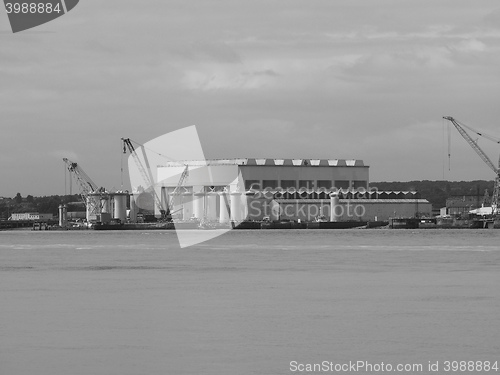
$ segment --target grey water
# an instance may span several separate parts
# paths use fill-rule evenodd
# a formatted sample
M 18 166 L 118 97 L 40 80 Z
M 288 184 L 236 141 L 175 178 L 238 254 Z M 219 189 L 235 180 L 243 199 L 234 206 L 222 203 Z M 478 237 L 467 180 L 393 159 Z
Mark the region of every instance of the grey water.
M 419 230 L 354 229 L 348 230 L 294 230 L 231 231 L 222 236 L 196 246 L 180 249 L 174 231 L 59 231 L 0 231 L 0 375 L 159 374 L 271 374 L 314 373 L 294 366 L 327 362 L 335 364 L 364 361 L 374 364 L 422 364 L 422 374 L 430 374 L 428 363 L 438 363 L 441 372 L 446 361 L 500 361 L 500 230 Z M 361 369 L 357 373 L 376 373 Z

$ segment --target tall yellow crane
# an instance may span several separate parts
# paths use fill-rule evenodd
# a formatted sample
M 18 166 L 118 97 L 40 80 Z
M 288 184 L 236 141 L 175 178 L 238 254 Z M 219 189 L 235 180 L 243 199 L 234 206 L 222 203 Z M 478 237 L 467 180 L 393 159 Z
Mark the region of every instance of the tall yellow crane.
M 458 131 L 462 136 L 480 157 L 490 169 L 494 171 L 496 176 L 495 179 L 493 193 L 491 199 L 492 214 L 495 215 L 499 214 L 500 190 L 500 159 L 499 157 L 498 167 L 494 165 L 494 164 L 491 160 L 479 146 L 476 141 L 467 133 L 464 127 L 475 133 L 480 136 L 488 139 L 495 142 L 495 143 L 500 144 L 500 140 L 473 129 L 468 126 L 459 122 L 455 118 L 448 116 L 442 117 L 451 122 Z

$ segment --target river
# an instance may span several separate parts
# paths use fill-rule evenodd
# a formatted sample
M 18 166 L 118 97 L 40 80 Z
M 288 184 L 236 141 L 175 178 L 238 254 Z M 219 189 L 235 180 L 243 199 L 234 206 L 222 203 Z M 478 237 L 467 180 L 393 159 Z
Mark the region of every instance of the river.
M 422 370 L 414 373 L 431 374 L 428 365 L 438 363 L 441 374 L 445 361 L 500 361 L 500 230 L 420 230 L 353 229 L 349 230 L 234 230 L 202 244 L 180 250 L 174 231 L 0 231 L 0 374 L 4 375 L 205 374 L 209 375 L 314 373 L 306 370 L 308 364 L 321 364 L 340 365 L 359 360 L 373 365 L 422 364 Z M 373 373 L 364 368 L 357 373 Z

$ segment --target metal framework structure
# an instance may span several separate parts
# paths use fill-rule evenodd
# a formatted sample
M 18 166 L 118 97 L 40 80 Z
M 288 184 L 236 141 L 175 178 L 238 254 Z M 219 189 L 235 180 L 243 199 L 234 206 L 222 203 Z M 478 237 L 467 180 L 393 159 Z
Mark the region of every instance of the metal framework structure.
M 102 193 L 103 189 L 98 187 L 97 185 L 77 163 L 70 160 L 66 158 L 63 158 L 68 170 L 76 179 L 80 187 L 80 194 L 83 201 L 86 207 L 88 212 L 92 214 L 99 214 L 101 211 L 101 204 L 100 199 L 92 199 L 91 194 L 96 194 Z
M 498 205 L 500 201 L 500 158 L 497 168 L 488 156 L 487 156 L 477 143 L 464 129 L 465 125 L 460 123 L 452 117 L 447 116 L 443 118 L 451 122 L 458 131 L 462 136 L 480 157 L 490 169 L 494 171 L 496 175 L 493 192 L 491 199 L 492 214 L 494 215 L 498 214 Z M 500 143 L 498 140 L 492 137 L 476 131 L 470 128 L 468 128 L 474 131 L 480 136 L 481 136 L 496 142 L 496 143 Z
M 143 165 L 130 138 L 120 138 L 123 142 L 123 153 L 127 153 L 127 148 L 139 170 L 143 180 L 147 186 L 151 188 L 155 203 L 160 213 L 163 220 L 171 221 L 172 219 L 174 196 L 180 193 L 180 190 L 184 182 L 188 175 L 188 165 L 186 165 L 184 170 L 182 173 L 178 183 L 172 194 L 172 199 L 166 199 L 167 203 L 166 211 L 161 200 L 156 191 L 154 180 L 149 163 L 149 161 L 146 153 L 144 147 L 141 147 L 143 159 L 146 166 Z

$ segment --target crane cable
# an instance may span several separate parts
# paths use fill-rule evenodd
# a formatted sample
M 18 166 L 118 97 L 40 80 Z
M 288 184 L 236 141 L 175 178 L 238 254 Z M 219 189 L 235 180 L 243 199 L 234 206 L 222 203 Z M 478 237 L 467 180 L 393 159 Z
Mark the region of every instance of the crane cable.
M 492 136 L 480 131 L 473 128 L 463 123 L 458 121 L 455 119 L 456 122 L 462 126 L 468 129 L 479 136 L 485 138 L 498 144 L 500 144 L 500 138 Z M 451 137 L 450 122 L 448 122 L 448 167 L 450 171 L 451 169 Z M 443 131 L 444 133 L 444 128 Z M 477 139 L 476 142 L 477 144 Z M 500 166 L 500 161 L 499 164 Z
M 456 120 L 454 121 L 456 121 L 462 126 L 470 130 L 476 134 L 482 137 L 492 141 L 498 144 L 500 144 L 500 138 L 495 137 L 479 131 L 461 122 L 459 122 Z
M 445 129 L 445 122 L 443 117 L 442 124 L 442 136 L 443 158 L 442 162 L 443 176 L 443 181 L 445 178 L 445 146 L 446 148 L 445 143 L 447 139 L 447 147 L 448 167 L 448 171 L 452 170 L 451 169 L 451 135 L 450 126 L 449 122 L 447 122 L 447 126 Z
M 160 153 L 147 147 L 146 146 L 135 141 L 129 138 L 130 141 L 136 145 L 141 147 L 156 154 L 161 157 L 173 162 L 180 163 L 180 162 L 167 156 Z
M 121 190 L 123 191 L 124 182 L 123 181 L 123 176 L 124 172 L 123 165 L 123 159 L 124 157 L 122 152 L 121 154 L 121 162 L 120 160 L 121 164 L 120 166 L 121 168 Z M 120 149 L 121 147 L 122 141 L 121 143 L 120 141 Z
M 451 131 L 450 124 L 449 121 L 447 125 L 448 137 L 448 170 L 451 171 Z
M 65 197 L 67 194 L 67 171 L 66 164 L 64 164 L 64 181 L 65 193 Z

